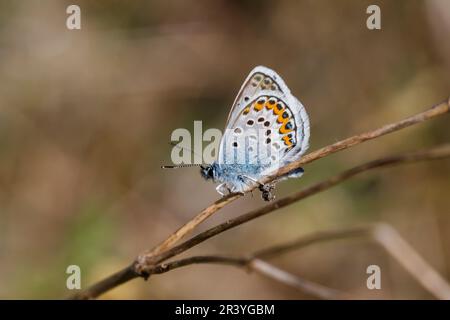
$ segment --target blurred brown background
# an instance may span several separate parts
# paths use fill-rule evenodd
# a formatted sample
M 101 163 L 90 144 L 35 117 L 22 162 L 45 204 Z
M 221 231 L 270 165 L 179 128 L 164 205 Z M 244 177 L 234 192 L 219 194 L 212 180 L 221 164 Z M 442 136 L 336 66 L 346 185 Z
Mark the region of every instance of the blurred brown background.
M 164 172 L 159 165 L 170 163 L 170 133 L 177 128 L 193 128 L 193 120 L 202 120 L 204 128 L 222 128 L 235 95 L 250 69 L 261 64 L 273 68 L 284 78 L 293 93 L 304 103 L 311 119 L 311 150 L 349 136 L 416 113 L 448 97 L 450 85 L 450 1 L 358 1 L 255 1 L 0 1 L 0 298 L 60 298 L 68 296 L 65 269 L 70 263 L 81 266 L 83 287 L 128 264 L 141 251 L 154 245 L 218 197 L 213 184 L 203 181 L 195 168 Z M 384 221 L 393 225 L 445 278 L 450 279 L 449 160 L 408 165 L 369 173 L 337 187 L 218 236 L 185 254 L 243 254 L 320 230 Z M 433 298 L 422 287 L 379 247 L 360 239 L 321 244 L 277 258 L 271 262 L 309 280 L 368 298 Z M 308 297 L 273 281 L 227 266 L 203 265 L 184 268 L 151 278 L 148 282 L 136 280 L 106 294 L 102 298 L 181 299 L 299 299 Z M 449 142 L 448 116 L 409 128 L 307 165 L 304 178 L 279 184 L 276 196 L 280 197 L 352 166 L 374 158 Z M 202 229 L 264 204 L 256 194 L 239 200 L 205 223 Z M 366 266 L 376 264 L 382 268 L 382 291 L 369 291 L 366 287 Z M 366 28 L 366 7 L 372 3 L 381 6 L 382 30 L 373 32 Z M 66 30 L 66 6 L 77 3 L 81 8 L 82 30 Z

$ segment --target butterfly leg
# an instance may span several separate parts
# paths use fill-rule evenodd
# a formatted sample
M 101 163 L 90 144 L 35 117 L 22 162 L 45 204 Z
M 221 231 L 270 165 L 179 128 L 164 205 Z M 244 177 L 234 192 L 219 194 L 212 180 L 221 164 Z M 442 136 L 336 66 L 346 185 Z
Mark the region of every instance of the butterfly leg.
M 230 188 L 226 183 L 222 183 L 216 187 L 216 191 L 223 197 L 228 195 L 232 193 L 239 193 L 243 195 L 244 193 L 244 192 L 237 190 L 234 187 L 230 189 Z
M 260 184 L 259 189 L 261 192 L 261 196 L 264 201 L 271 201 L 275 199 L 275 195 L 271 192 L 275 189 L 275 183 L 270 183 L 266 184 Z
M 229 193 L 231 192 L 229 188 L 226 185 L 226 183 L 223 183 L 221 184 L 216 187 L 216 191 L 222 196 L 224 196 Z
M 275 188 L 275 184 L 274 183 L 264 184 L 261 183 L 255 179 L 251 177 L 245 175 L 241 175 L 240 177 L 243 182 L 244 178 L 249 180 L 257 184 L 259 189 L 261 192 L 262 199 L 266 201 L 271 201 L 275 199 L 275 197 L 272 193 L 272 192 Z
M 245 181 L 246 179 L 251 181 L 257 184 L 260 184 L 257 180 L 249 176 L 245 175 L 239 175 L 238 177 L 240 180 L 241 181 L 245 183 Z
M 248 183 L 249 181 L 260 186 L 262 185 L 259 181 L 249 176 L 245 175 L 239 175 L 238 178 L 239 180 L 248 186 L 252 187 L 250 183 Z
M 263 185 L 264 184 L 260 184 L 259 188 L 262 193 L 262 198 L 266 201 L 271 201 L 275 199 L 275 195 L 272 194 L 272 192 L 275 188 L 275 184 L 280 181 L 289 178 L 298 178 L 302 176 L 304 172 L 304 168 L 297 168 L 276 179 L 271 183 Z
M 280 181 L 289 178 L 298 178 L 302 176 L 304 172 L 304 169 L 300 167 L 300 168 L 293 169 L 293 170 L 278 178 L 271 182 L 272 183 L 263 184 L 256 180 L 248 176 L 246 176 L 242 175 L 241 177 L 252 181 L 257 184 L 258 184 L 259 187 L 258 187 L 261 192 L 262 199 L 266 201 L 271 201 L 275 199 L 275 194 L 274 196 L 273 192 L 275 189 L 275 184 Z

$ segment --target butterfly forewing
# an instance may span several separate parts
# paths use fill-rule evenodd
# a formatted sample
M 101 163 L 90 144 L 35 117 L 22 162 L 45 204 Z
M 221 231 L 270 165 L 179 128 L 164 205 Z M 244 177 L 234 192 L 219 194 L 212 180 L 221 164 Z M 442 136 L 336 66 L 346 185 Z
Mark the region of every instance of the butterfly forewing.
M 261 91 L 265 90 L 283 94 L 289 93 L 289 90 L 284 82 L 277 73 L 270 69 L 262 66 L 258 66 L 251 71 L 244 82 L 237 95 L 231 109 L 227 120 L 227 124 L 234 119 L 242 108 L 250 101 L 261 94 Z

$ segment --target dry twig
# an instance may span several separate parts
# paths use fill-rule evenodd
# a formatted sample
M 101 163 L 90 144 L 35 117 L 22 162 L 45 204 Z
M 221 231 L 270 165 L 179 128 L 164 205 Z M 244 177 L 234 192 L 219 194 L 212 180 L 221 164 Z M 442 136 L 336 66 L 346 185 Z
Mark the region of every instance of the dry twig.
M 154 266 L 220 233 L 309 196 L 325 190 L 358 174 L 374 168 L 415 161 L 438 159 L 450 156 L 450 145 L 443 147 L 396 156 L 379 159 L 353 168 L 331 178 L 260 208 L 219 225 L 204 232 L 177 246 L 173 246 L 197 226 L 214 213 L 241 196 L 240 194 L 232 194 L 218 200 L 202 211 L 182 227 L 175 232 L 159 245 L 153 249 L 139 255 L 135 262 L 126 268 L 108 277 L 78 294 L 75 298 L 93 298 L 125 282 L 137 277 L 147 278 Z M 282 168 L 262 182 L 267 183 L 292 170 L 318 159 L 361 143 L 444 114 L 450 112 L 450 104 L 447 100 L 425 111 L 403 120 L 383 126 L 375 130 L 354 136 L 307 154 L 299 160 Z
M 402 238 L 396 230 L 389 225 L 381 223 L 373 225 L 337 230 L 328 230 L 301 237 L 296 240 L 257 251 L 252 254 L 240 257 L 212 255 L 204 256 L 195 256 L 156 265 L 148 272 L 153 275 L 166 273 L 175 269 L 196 264 L 215 264 L 236 266 L 259 274 L 294 288 L 308 295 L 321 299 L 346 299 L 355 298 L 355 296 L 310 281 L 281 269 L 265 261 L 283 254 L 322 242 L 340 239 L 359 237 L 368 237 L 380 245 L 408 271 L 422 286 L 439 299 L 450 299 L 450 286 L 442 276 L 435 270 Z
M 450 110 L 450 104 L 449 100 L 440 103 L 423 112 L 394 123 L 387 124 L 377 129 L 353 136 L 322 148 L 308 154 L 304 156 L 297 161 L 291 163 L 281 168 L 272 175 L 265 178 L 260 181 L 263 184 L 269 183 L 293 170 L 301 167 L 306 164 L 342 150 L 349 148 L 366 141 L 371 140 L 427 120 L 431 119 L 449 112 Z M 203 210 L 192 219 L 172 234 L 160 244 L 145 254 L 145 260 L 170 248 L 213 214 L 225 206 L 234 201 L 242 196 L 242 194 L 231 194 L 218 200 Z M 249 189 L 247 192 L 253 191 Z
M 271 258 L 318 243 L 333 240 L 357 237 L 368 237 L 380 245 L 400 264 L 427 290 L 439 299 L 450 299 L 450 286 L 445 279 L 416 252 L 400 235 L 392 226 L 384 223 L 379 223 L 374 225 L 337 230 L 332 230 L 317 232 L 308 236 L 304 236 L 294 241 L 271 247 L 258 251 L 246 257 L 214 256 L 195 256 L 157 265 L 150 273 L 155 274 L 165 273 L 174 269 L 194 264 L 205 263 L 223 264 L 244 267 L 285 284 L 296 288 L 302 292 L 321 299 L 341 299 L 353 297 L 351 295 L 308 281 L 278 268 L 264 261 Z

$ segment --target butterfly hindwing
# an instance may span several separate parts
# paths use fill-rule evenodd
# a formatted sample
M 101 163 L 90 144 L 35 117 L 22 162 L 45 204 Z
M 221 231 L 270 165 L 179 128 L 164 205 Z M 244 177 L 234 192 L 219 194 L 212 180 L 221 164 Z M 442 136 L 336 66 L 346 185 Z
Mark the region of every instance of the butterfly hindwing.
M 297 160 L 306 152 L 309 147 L 310 127 L 309 118 L 305 108 L 299 100 L 290 93 L 286 98 L 286 102 L 292 113 L 296 125 L 295 129 L 296 137 L 295 144 L 289 152 L 283 157 L 281 165 L 283 166 L 290 162 Z
M 254 166 L 260 174 L 269 173 L 302 154 L 307 149 L 309 133 L 309 122 L 303 107 L 295 97 L 271 91 L 263 90 L 260 94 L 245 104 L 228 125 L 222 140 L 218 159 L 228 163 L 237 163 Z

